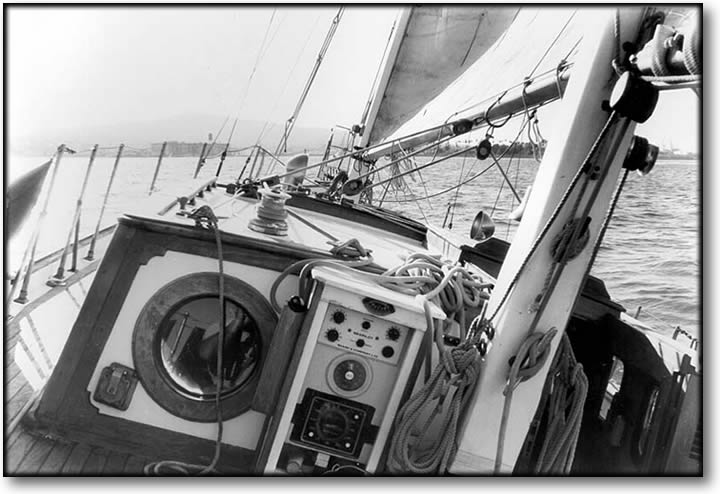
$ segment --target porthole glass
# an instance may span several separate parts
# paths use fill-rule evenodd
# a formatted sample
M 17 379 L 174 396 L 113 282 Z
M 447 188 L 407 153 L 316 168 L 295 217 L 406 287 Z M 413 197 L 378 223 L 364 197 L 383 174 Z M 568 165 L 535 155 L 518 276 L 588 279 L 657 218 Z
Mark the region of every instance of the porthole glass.
M 200 400 L 214 400 L 219 379 L 217 367 L 218 355 L 218 342 L 220 337 L 219 304 L 218 297 L 201 297 L 182 302 L 169 312 L 161 324 L 156 338 L 157 352 L 162 370 L 179 392 Z M 257 324 L 244 308 L 233 301 L 225 299 L 225 342 L 223 346 L 221 380 L 222 386 L 221 397 L 229 396 L 247 383 L 255 370 L 260 356 L 260 340 Z
M 158 289 L 145 305 L 136 320 L 132 343 L 133 361 L 143 388 L 156 403 L 174 415 L 191 421 L 212 422 L 217 421 L 216 391 L 220 376 L 222 377 L 221 410 L 224 419 L 233 418 L 251 409 L 270 341 L 277 322 L 276 313 L 265 297 L 252 286 L 237 278 L 225 274 L 224 287 L 225 340 L 221 374 L 217 372 L 217 354 L 219 338 L 220 314 L 217 273 L 194 273 L 177 279 Z

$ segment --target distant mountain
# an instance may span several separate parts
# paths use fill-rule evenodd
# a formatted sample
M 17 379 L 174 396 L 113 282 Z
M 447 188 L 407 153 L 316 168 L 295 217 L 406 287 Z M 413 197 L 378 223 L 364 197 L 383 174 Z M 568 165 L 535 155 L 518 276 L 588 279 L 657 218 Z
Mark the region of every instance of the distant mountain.
M 200 142 L 208 140 L 210 133 L 214 138 L 225 120 L 224 116 L 201 114 L 188 114 L 151 121 L 120 122 L 109 125 L 37 130 L 32 135 L 16 136 L 10 132 L 9 139 L 10 154 L 23 155 L 44 155 L 52 153 L 59 144 L 63 143 L 74 149 L 86 149 L 97 143 L 101 146 L 115 146 L 121 143 L 138 148 L 149 148 L 151 144 L 164 141 L 177 141 Z M 330 128 L 295 127 L 289 140 L 288 151 L 321 151 L 326 144 L 329 134 Z M 238 120 L 232 141 L 232 148 L 254 145 L 266 122 L 248 120 Z M 269 123 L 264 133 L 261 144 L 273 151 L 280 139 L 284 128 L 284 123 Z M 218 142 L 226 142 L 232 125 L 231 119 L 218 137 Z

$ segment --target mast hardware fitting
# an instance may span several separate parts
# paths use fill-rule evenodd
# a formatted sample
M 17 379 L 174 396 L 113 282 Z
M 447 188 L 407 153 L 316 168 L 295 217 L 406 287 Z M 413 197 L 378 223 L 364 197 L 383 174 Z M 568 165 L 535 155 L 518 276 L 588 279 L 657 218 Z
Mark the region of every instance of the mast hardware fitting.
M 476 156 L 478 160 L 485 160 L 491 153 L 492 149 L 492 145 L 490 141 L 490 136 L 488 136 L 479 143 L 476 149 Z
M 654 111 L 658 101 L 659 91 L 653 84 L 638 77 L 628 70 L 620 76 L 612 91 L 609 102 L 609 107 L 622 116 L 629 118 L 634 121 L 640 123 L 647 121 Z
M 472 120 L 466 119 L 460 119 L 452 124 L 452 131 L 453 135 L 459 135 L 464 134 L 468 132 L 472 129 L 473 125 Z
M 632 171 L 636 171 L 641 175 L 647 175 L 653 168 L 659 155 L 659 149 L 657 146 L 650 144 L 646 138 L 639 136 L 633 136 L 632 140 L 623 164 L 623 168 Z

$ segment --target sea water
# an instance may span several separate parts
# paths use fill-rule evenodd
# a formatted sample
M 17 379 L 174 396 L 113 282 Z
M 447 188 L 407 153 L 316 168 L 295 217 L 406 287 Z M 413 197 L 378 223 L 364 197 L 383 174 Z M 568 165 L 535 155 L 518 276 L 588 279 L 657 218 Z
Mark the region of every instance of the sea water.
M 639 319 L 669 335 L 678 326 L 698 336 L 700 325 L 700 167 L 696 161 L 659 161 L 648 176 L 630 174 L 592 271 L 594 275 L 604 280 L 610 295 L 633 316 L 641 306 Z M 506 218 L 519 203 L 500 173 L 490 162 L 466 158 L 454 158 L 405 178 L 405 189 L 399 192 L 392 190 L 385 195 L 383 206 L 394 209 L 414 218 L 452 227 L 453 231 L 466 235 L 477 212 L 483 210 L 492 216 L 496 224 L 495 237 L 511 241 L 518 225 Z M 63 157 L 38 244 L 38 258 L 61 247 L 67 239 L 88 160 L 86 153 Z M 103 217 L 102 226 L 112 224 L 124 212 L 147 198 L 157 158 L 126 157 L 120 161 Z M 81 237 L 94 232 L 114 161 L 114 157 L 100 157 L 95 160 L 83 203 L 80 232 Z M 167 158 L 163 160 L 153 197 L 161 196 L 169 202 L 194 173 L 198 158 Z M 521 198 L 537 171 L 538 163 L 531 158 L 502 162 L 513 187 Z M 7 245 L 7 270 L 11 273 L 18 267 L 38 216 L 38 207 L 25 226 Z M 48 158 L 12 157 L 6 176 L 10 181 Z M 245 162 L 245 157 L 233 157 L 226 160 L 220 179 L 221 183 L 236 177 Z M 210 178 L 215 174 L 217 159 L 208 161 L 197 178 Z M 438 194 L 459 184 L 459 175 L 469 178 L 489 168 L 472 181 L 448 193 Z M 375 189 L 375 200 L 383 196 L 382 186 Z

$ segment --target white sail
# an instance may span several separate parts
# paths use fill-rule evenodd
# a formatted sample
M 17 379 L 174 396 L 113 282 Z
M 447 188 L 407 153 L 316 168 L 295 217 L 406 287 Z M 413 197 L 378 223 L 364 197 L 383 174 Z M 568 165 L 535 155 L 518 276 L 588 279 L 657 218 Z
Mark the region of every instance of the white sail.
M 366 125 L 368 134 L 365 138 L 368 143 L 376 143 L 381 141 L 418 113 L 428 101 L 439 94 L 451 84 L 491 47 L 506 30 L 518 13 L 518 7 L 463 7 L 424 6 L 413 8 L 402 16 L 396 27 L 397 45 L 387 62 L 390 66 L 390 72 L 376 94 L 376 102 Z
M 505 7 L 465 8 L 464 24 L 481 22 L 485 45 L 477 39 L 470 53 L 477 58 L 469 67 L 468 60 L 454 70 L 455 80 L 429 78 L 437 83 L 428 87 L 414 82 L 409 64 L 410 56 L 402 57 L 403 52 L 417 55 L 412 61 L 418 74 L 434 71 L 437 56 L 431 44 L 418 34 L 408 37 L 400 51 L 393 73 L 406 75 L 404 84 L 414 86 L 410 92 L 391 78 L 378 118 L 372 130 L 371 143 L 392 139 L 437 126 L 470 114 L 482 104 L 495 99 L 507 89 L 522 84 L 525 78 L 533 78 L 556 69 L 562 61 L 571 59 L 575 49 L 582 37 L 582 31 L 576 20 L 576 9 L 561 8 L 523 9 L 519 11 Z M 446 55 L 456 62 L 466 54 L 455 46 L 455 55 Z M 498 32 L 504 21 L 511 21 L 509 26 Z M 449 75 L 452 71 L 448 69 L 439 76 Z M 492 46 L 486 43 L 492 39 Z

